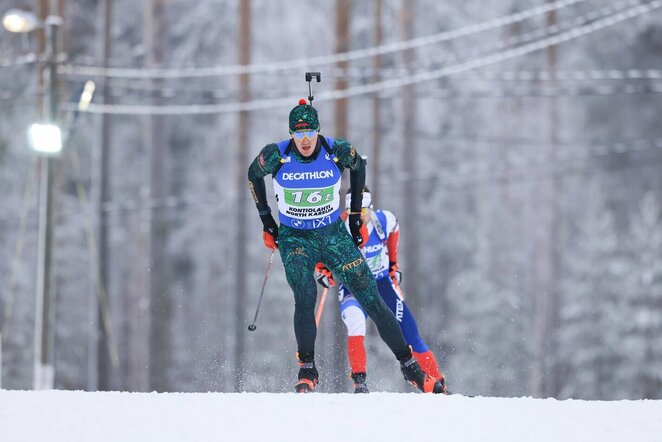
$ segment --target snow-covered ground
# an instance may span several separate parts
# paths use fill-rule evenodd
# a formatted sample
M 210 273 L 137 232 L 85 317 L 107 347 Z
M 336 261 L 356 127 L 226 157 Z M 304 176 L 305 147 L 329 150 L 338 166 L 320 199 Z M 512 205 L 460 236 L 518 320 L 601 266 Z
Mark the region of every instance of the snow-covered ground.
M 180 441 L 235 441 L 239 442 L 284 441 L 342 442 L 349 441 L 489 441 L 578 442 L 605 441 L 662 442 L 662 401 L 619 401 L 609 402 L 520 398 L 491 398 L 393 393 L 372 393 L 368 395 L 339 394 L 209 393 L 96 393 L 61 391 L 0 391 L 0 441 L 76 442 L 131 441 L 149 442 Z

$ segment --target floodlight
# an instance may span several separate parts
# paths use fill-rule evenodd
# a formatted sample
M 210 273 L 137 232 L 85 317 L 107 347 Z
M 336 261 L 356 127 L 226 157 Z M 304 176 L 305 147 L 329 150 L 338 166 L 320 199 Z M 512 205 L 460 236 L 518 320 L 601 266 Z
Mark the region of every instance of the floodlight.
M 62 137 L 60 128 L 56 125 L 52 124 L 44 124 L 34 123 L 29 130 L 29 138 L 32 149 L 39 153 L 48 154 L 58 154 L 62 149 Z
M 32 31 L 40 26 L 41 22 L 34 13 L 18 9 L 10 9 L 4 14 L 2 22 L 3 26 L 7 31 L 15 33 L 24 33 Z
M 96 86 L 94 82 L 89 79 L 85 84 L 79 100 L 79 104 L 78 106 L 79 110 L 84 111 L 88 109 L 93 97 L 95 90 Z

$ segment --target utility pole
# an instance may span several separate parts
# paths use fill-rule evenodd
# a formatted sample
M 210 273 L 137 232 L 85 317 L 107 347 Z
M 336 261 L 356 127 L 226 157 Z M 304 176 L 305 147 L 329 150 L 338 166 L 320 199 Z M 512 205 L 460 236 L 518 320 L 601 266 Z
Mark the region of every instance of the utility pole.
M 54 159 L 46 155 L 40 157 L 39 221 L 37 292 L 35 308 L 35 325 L 34 348 L 35 352 L 33 376 L 33 389 L 52 389 L 54 385 L 54 366 L 53 361 L 54 335 L 52 330 L 54 315 L 51 292 L 51 272 L 53 227 L 52 223 Z M 57 39 L 62 20 L 59 16 L 49 15 L 50 5 L 44 1 L 40 2 L 42 16 L 47 15 L 44 24 L 46 32 L 46 67 L 44 71 L 44 80 L 48 93 L 44 95 L 45 101 L 43 108 L 46 112 L 49 124 L 56 124 L 58 111 L 57 95 L 58 91 L 57 66 L 58 41 Z
M 235 308 L 236 321 L 235 336 L 235 391 L 239 392 L 244 389 L 245 356 L 245 335 L 247 268 L 247 235 L 246 226 L 248 202 L 248 190 L 246 172 L 248 165 L 249 127 L 250 111 L 241 111 L 238 116 L 237 165 L 236 164 L 237 182 L 237 205 L 236 209 L 237 223 L 236 247 L 237 253 L 236 272 L 237 284 L 235 297 L 236 301 Z M 240 0 L 238 40 L 239 50 L 239 65 L 250 65 L 251 21 L 251 0 Z M 240 102 L 246 102 L 250 100 L 250 75 L 245 73 L 239 76 L 239 86 Z
M 58 115 L 58 80 L 57 76 L 58 50 L 58 34 L 62 24 L 62 18 L 50 12 L 58 10 L 56 0 L 39 0 L 39 17 L 31 12 L 17 9 L 8 11 L 1 22 L 7 31 L 17 33 L 25 33 L 38 30 L 39 45 L 40 53 L 46 61 L 45 65 L 39 67 L 39 85 L 46 90 L 40 103 L 39 111 L 41 121 L 32 125 L 29 131 L 32 149 L 39 154 L 39 162 L 40 174 L 37 265 L 33 343 L 33 389 L 52 389 L 54 384 L 54 362 L 53 364 L 55 310 L 52 305 L 50 285 L 51 279 L 52 237 L 52 225 L 54 155 L 60 154 L 62 146 L 61 130 L 56 123 Z

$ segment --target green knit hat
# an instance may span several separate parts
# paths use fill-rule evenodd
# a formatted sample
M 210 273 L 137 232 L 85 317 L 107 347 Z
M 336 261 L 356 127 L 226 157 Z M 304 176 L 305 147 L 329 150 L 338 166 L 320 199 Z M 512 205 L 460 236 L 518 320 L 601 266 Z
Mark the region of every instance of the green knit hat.
M 290 132 L 303 131 L 319 130 L 320 125 L 319 124 L 318 115 L 316 109 L 307 103 L 305 99 L 299 100 L 299 104 L 292 109 L 289 115 L 289 128 Z

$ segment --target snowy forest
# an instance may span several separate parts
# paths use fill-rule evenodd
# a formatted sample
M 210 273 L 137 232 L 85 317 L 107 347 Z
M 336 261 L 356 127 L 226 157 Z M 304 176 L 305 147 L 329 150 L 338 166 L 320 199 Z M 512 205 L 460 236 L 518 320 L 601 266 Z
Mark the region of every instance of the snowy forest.
M 264 145 L 288 138 L 287 112 L 310 92 L 303 73 L 321 72 L 321 82 L 311 83 L 323 135 L 347 138 L 367 160 L 367 179 L 376 207 L 392 211 L 399 219 L 402 289 L 423 337 L 437 356 L 451 391 L 474 395 L 604 399 L 662 399 L 662 0 L 303 0 L 0 0 L 0 15 L 13 8 L 62 19 L 59 25 L 16 34 L 0 27 L 0 387 L 7 389 L 57 389 L 185 392 L 293 392 L 297 369 L 292 318 L 295 303 L 276 252 L 253 333 L 247 329 L 255 314 L 270 254 L 262 241 L 262 227 L 247 185 L 247 167 Z M 350 392 L 345 333 L 334 288 L 326 299 L 316 345 L 321 392 Z M 374 391 L 410 391 L 392 354 L 370 322 L 367 336 L 369 384 Z M 50 108 L 63 132 L 63 151 L 56 157 L 41 156 L 30 149 L 27 127 L 46 118 Z M 87 107 L 80 104 L 88 81 L 95 91 Z

